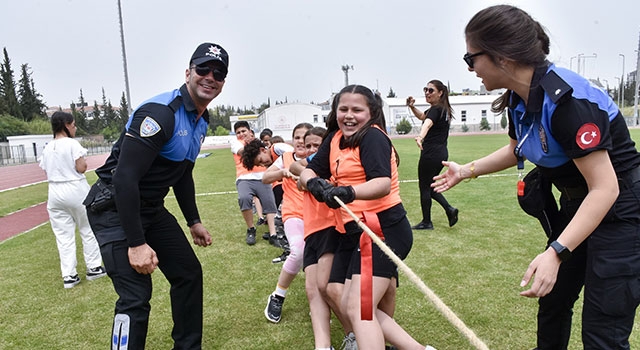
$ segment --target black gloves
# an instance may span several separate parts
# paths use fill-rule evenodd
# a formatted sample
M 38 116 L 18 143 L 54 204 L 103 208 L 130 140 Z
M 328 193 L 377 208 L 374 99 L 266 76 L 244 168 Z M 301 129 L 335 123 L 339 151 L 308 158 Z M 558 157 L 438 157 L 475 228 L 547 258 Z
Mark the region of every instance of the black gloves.
M 324 192 L 335 187 L 329 183 L 325 180 L 319 177 L 315 177 L 308 180 L 306 186 L 309 191 L 314 197 L 318 202 L 325 202 Z
M 337 186 L 339 187 L 334 187 L 324 192 L 324 199 L 326 203 L 330 208 L 335 209 L 340 208 L 340 204 L 334 199 L 334 196 L 339 198 L 345 204 L 353 202 L 355 199 L 355 192 L 352 186 Z

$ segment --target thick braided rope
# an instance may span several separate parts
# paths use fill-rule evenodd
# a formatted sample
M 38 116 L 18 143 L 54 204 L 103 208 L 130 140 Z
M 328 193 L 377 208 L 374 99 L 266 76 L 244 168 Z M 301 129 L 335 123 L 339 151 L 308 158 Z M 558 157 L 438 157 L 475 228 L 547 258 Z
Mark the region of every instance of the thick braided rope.
M 463 334 L 476 349 L 481 350 L 488 350 L 487 345 L 469 328 L 463 322 L 431 289 L 427 287 L 425 283 L 390 249 L 367 225 L 363 222 L 335 195 L 334 198 L 349 214 L 364 231 L 369 235 L 372 240 L 407 276 L 423 293 L 434 305 L 439 312 L 456 328 Z

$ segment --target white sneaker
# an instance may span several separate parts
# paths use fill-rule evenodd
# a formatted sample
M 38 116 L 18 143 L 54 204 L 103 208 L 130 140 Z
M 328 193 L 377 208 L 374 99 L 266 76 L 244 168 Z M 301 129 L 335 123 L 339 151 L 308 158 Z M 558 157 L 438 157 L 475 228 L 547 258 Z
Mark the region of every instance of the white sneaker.
M 99 278 L 106 276 L 106 272 L 102 266 L 98 266 L 98 267 L 88 269 L 87 272 L 86 276 L 87 280 L 92 281 Z
M 78 284 L 80 283 L 80 279 L 78 275 L 77 274 L 72 276 L 67 276 L 63 277 L 64 287 L 66 289 L 72 288 Z

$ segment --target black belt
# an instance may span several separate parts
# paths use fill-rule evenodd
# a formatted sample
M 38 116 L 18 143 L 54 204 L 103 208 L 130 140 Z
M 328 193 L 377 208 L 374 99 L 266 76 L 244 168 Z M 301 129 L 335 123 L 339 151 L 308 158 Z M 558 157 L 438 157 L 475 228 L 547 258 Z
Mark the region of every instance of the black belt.
M 622 173 L 617 175 L 619 187 L 623 189 L 623 184 L 630 188 L 632 184 L 640 181 L 640 166 L 638 166 L 633 169 L 626 171 Z M 558 187 L 558 190 L 569 200 L 584 199 L 588 193 L 588 189 L 585 184 L 585 186 L 572 187 Z
M 620 174 L 618 177 L 619 184 L 624 183 L 628 186 L 630 187 L 633 183 L 640 181 L 640 166 L 638 166 L 633 169 L 626 171 L 625 172 Z

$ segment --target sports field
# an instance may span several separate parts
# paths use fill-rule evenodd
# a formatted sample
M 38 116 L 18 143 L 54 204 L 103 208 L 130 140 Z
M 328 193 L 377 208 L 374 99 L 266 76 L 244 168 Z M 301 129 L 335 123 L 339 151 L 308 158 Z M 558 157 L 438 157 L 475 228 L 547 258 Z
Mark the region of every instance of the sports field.
M 435 203 L 433 209 L 434 231 L 414 231 L 414 247 L 405 262 L 491 349 L 531 349 L 535 347 L 535 323 L 537 300 L 520 297 L 520 280 L 528 264 L 544 247 L 546 238 L 538 223 L 520 210 L 515 196 L 516 172 L 512 169 L 492 176 L 485 176 L 460 185 L 445 194 L 450 203 L 460 209 L 459 223 L 450 229 L 443 210 Z M 234 182 L 235 172 L 232 156 L 228 149 L 206 150 L 211 156 L 197 160 L 195 172 L 197 198 L 203 222 L 213 236 L 213 245 L 206 248 L 193 246 L 202 263 L 205 283 L 203 349 L 312 349 L 314 345 L 308 306 L 304 290 L 304 273 L 300 274 L 289 289 L 280 324 L 272 324 L 262 315 L 268 295 L 273 291 L 281 266 L 270 261 L 282 252 L 261 239 L 255 246 L 246 246 L 244 224 L 237 205 Z M 81 272 L 82 282 L 73 289 L 63 290 L 55 241 L 50 224 L 0 243 L 0 349 L 103 349 L 108 347 L 114 303 L 117 297 L 108 278 L 87 282 Z M 466 340 L 432 305 L 410 281 L 401 274 L 395 319 L 420 342 L 428 343 L 439 349 L 473 349 Z M 171 323 L 168 284 L 159 270 L 153 274 L 154 292 L 147 344 L 148 349 L 171 349 Z M 419 151 L 412 138 L 394 139 L 400 158 L 401 195 L 412 225 L 420 220 L 417 166 Z M 451 136 L 449 140 L 450 159 L 462 163 L 478 158 L 508 142 L 505 134 Z M 46 200 L 46 183 L 0 193 L 0 216 Z M 571 349 L 580 349 L 580 300 L 576 306 Z M 333 346 L 339 348 L 342 338 L 339 322 L 333 319 Z M 638 326 L 630 341 L 632 349 L 640 347 Z M 168 197 L 167 206 L 181 219 L 175 200 Z M 640 139 L 640 129 L 633 129 L 632 134 L 637 143 Z M 85 270 L 79 249 L 79 272 Z M 96 174 L 89 173 L 89 182 L 93 183 Z M 267 227 L 258 228 L 259 236 Z

